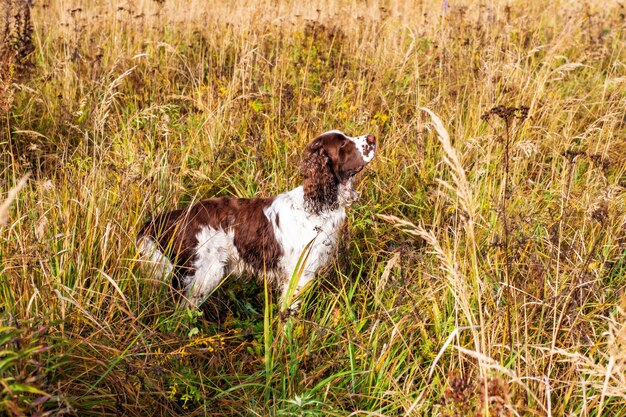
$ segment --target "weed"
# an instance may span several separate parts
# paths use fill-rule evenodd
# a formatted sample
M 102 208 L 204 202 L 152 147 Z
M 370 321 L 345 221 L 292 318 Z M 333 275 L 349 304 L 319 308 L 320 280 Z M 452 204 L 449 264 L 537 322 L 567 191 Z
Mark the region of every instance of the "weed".
M 503 154 L 504 184 L 504 189 L 501 200 L 502 223 L 502 227 L 504 235 L 505 277 L 506 287 L 506 308 L 508 344 L 512 350 L 513 344 L 511 314 L 511 308 L 516 308 L 511 292 L 511 270 L 510 235 L 511 231 L 507 208 L 507 204 L 509 200 L 511 191 L 510 176 L 510 149 L 512 137 L 512 124 L 515 120 L 522 121 L 527 120 L 529 108 L 526 106 L 518 107 L 508 107 L 500 105 L 492 108 L 491 110 L 481 116 L 482 120 L 489 121 L 490 117 L 496 116 L 504 121 L 504 150 Z M 503 341 L 504 345 L 507 341 Z

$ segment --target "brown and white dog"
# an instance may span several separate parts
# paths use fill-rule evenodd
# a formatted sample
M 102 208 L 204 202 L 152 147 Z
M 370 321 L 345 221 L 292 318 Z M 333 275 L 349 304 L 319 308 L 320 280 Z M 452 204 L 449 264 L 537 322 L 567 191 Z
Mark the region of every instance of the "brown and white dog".
M 301 255 L 312 241 L 306 263 L 295 290 L 296 294 L 312 279 L 317 271 L 332 260 L 340 229 L 346 218 L 345 210 L 357 197 L 352 180 L 374 157 L 376 150 L 376 138 L 372 135 L 349 137 L 340 131 L 334 130 L 322 134 L 307 146 L 301 167 L 303 185 L 272 198 L 214 198 L 203 200 L 187 208 L 171 211 L 160 215 L 143 225 L 138 235 L 137 244 L 142 257 L 154 267 L 154 271 L 167 277 L 177 273 L 186 292 L 190 304 L 197 307 L 226 276 L 249 271 L 261 278 L 265 277 L 286 296 L 290 279 Z

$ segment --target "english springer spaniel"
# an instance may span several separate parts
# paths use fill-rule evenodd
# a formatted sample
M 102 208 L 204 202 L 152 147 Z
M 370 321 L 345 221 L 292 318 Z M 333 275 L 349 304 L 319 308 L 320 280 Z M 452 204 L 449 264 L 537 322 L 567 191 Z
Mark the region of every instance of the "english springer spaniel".
M 199 306 L 226 276 L 249 271 L 261 278 L 266 277 L 271 284 L 281 290 L 283 299 L 287 294 L 290 279 L 304 251 L 309 251 L 295 290 L 296 295 L 314 276 L 316 272 L 332 260 L 340 229 L 346 218 L 345 208 L 355 200 L 357 195 L 353 187 L 353 179 L 374 157 L 376 150 L 376 138 L 372 135 L 349 137 L 340 131 L 334 130 L 322 134 L 307 146 L 301 167 L 303 185 L 272 198 L 212 198 L 201 201 L 189 207 L 164 213 L 145 223 L 138 234 L 137 243 L 141 256 L 154 267 L 154 272 L 166 277 L 176 273 L 192 306 Z M 297 308 L 297 301 L 291 308 Z

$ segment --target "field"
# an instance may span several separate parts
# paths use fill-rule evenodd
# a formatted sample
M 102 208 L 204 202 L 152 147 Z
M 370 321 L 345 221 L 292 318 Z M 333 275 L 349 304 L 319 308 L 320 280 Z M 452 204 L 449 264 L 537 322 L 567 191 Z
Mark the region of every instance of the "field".
M 4 0 L 0 5 L 0 294 L 0 416 L 50 416 L 626 416 L 626 8 L 620 1 L 445 1 L 253 0 L 210 2 L 202 0 L 38 0 L 29 8 L 24 0 Z M 298 166 L 304 145 L 330 128 L 356 135 L 373 132 L 379 139 L 379 154 L 358 179 L 359 202 L 352 206 L 336 262 L 305 291 L 300 315 L 286 320 L 279 313 L 276 294 L 259 282 L 229 280 L 198 311 L 180 307 L 171 287 L 140 270 L 133 238 L 151 214 L 212 196 L 270 196 L 300 185 Z

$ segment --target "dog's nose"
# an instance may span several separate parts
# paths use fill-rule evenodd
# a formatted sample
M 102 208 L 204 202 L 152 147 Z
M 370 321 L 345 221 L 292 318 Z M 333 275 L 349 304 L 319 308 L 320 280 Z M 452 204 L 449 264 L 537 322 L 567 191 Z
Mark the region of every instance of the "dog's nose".
M 374 135 L 370 134 L 366 136 L 366 142 L 371 145 L 375 145 L 376 143 L 376 137 Z

